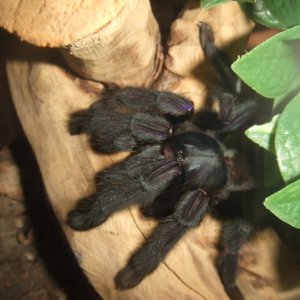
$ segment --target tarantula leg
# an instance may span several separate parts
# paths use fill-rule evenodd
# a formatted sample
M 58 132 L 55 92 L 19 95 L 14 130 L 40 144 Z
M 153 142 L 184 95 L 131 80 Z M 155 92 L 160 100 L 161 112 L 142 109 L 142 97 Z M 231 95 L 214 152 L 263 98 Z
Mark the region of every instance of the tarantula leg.
M 89 127 L 90 117 L 89 110 L 81 110 L 74 113 L 72 113 L 68 122 L 68 129 L 70 134 L 73 135 L 81 134 L 88 131 Z
M 221 121 L 223 125 L 221 129 L 218 131 L 223 132 L 231 132 L 241 128 L 252 120 L 255 114 L 257 107 L 257 103 L 253 100 L 249 100 L 247 101 L 236 103 L 231 105 L 230 113 L 227 115 L 227 119 Z M 221 101 L 220 104 L 220 110 L 221 112 L 228 111 L 228 110 L 230 106 L 226 106 L 226 102 Z
M 201 46 L 207 59 L 212 62 L 213 65 L 217 72 L 221 86 L 215 90 L 211 96 L 219 101 L 219 113 L 206 116 L 206 118 L 210 117 L 210 120 L 202 120 L 198 123 L 205 127 L 219 130 L 219 132 L 230 132 L 240 128 L 251 120 L 254 116 L 257 106 L 254 100 L 241 101 L 242 83 L 238 76 L 231 70 L 231 60 L 224 51 L 216 47 L 214 43 L 214 34 L 209 24 L 202 22 L 198 23 L 199 29 L 199 37 Z M 199 116 L 201 117 L 201 112 Z
M 84 111 L 73 114 L 69 126 L 71 134 L 76 134 L 86 132 L 91 136 L 91 143 L 94 149 L 100 152 L 108 153 L 125 150 L 133 150 L 139 146 L 161 142 L 169 138 L 172 133 L 172 124 L 164 118 L 159 116 L 148 113 L 140 113 L 132 114 L 116 112 L 109 112 L 105 110 L 100 110 L 95 113 Z
M 109 111 L 115 111 L 132 113 L 149 111 L 154 112 L 158 112 L 175 117 L 188 117 L 192 114 L 194 106 L 192 101 L 178 95 L 169 92 L 138 88 L 128 87 L 121 89 L 108 89 L 104 94 L 101 100 L 93 104 L 91 108 L 98 111 L 105 109 Z
M 94 118 L 90 124 L 91 141 L 94 148 L 98 151 L 108 153 L 125 150 L 134 150 L 146 144 L 152 144 L 159 143 L 166 140 L 172 135 L 173 129 L 172 124 L 168 121 L 165 118 L 147 113 L 137 113 L 133 115 L 113 112 L 113 114 L 103 111 L 97 114 L 97 118 Z
M 161 154 L 159 146 L 153 146 L 138 154 L 133 156 L 121 163 L 112 167 L 99 175 L 97 179 L 99 183 L 98 191 L 89 198 L 81 200 L 74 209 L 68 214 L 68 224 L 75 230 L 81 231 L 90 229 L 103 223 L 113 213 L 133 203 L 143 204 L 143 202 L 151 203 L 155 197 L 163 191 L 171 183 L 173 179 L 181 173 L 181 169 L 179 163 L 175 160 L 165 160 Z
M 191 115 L 193 111 L 193 103 L 189 100 L 168 92 L 162 92 L 133 88 L 108 90 L 104 95 L 101 100 L 93 104 L 89 109 L 72 114 L 69 123 L 69 130 L 71 134 L 79 134 L 85 132 L 89 134 L 91 138 L 91 143 L 94 149 L 100 152 L 108 153 L 125 150 L 134 150 L 146 144 L 150 144 L 159 143 L 168 139 L 172 134 L 173 129 L 172 122 L 181 121 Z
M 239 129 L 246 129 L 254 118 L 257 107 L 256 101 L 252 100 L 236 102 L 236 96 L 232 94 L 226 92 L 222 92 L 215 96 L 219 102 L 219 113 L 203 111 L 205 112 L 198 112 L 194 121 L 200 128 L 216 130 L 216 132 L 223 133 L 227 133 L 232 132 Z
M 146 206 L 141 207 L 141 211 L 144 216 L 154 218 L 158 220 L 161 220 L 166 217 L 174 213 L 175 208 L 176 204 L 179 200 L 183 185 L 184 180 L 183 176 L 177 176 L 164 192 L 157 197 L 156 197 L 154 201 Z
M 183 195 L 173 214 L 162 221 L 159 224 L 145 244 L 131 257 L 126 267 L 118 273 L 115 279 L 116 287 L 121 290 L 129 289 L 137 285 L 149 274 L 154 271 L 159 264 L 166 256 L 172 248 L 180 239 L 184 235 L 188 229 L 195 227 L 199 224 L 208 207 L 209 198 L 203 190 L 194 190 L 188 192 Z
M 238 219 L 233 222 L 226 224 L 223 228 L 221 244 L 221 254 L 218 260 L 218 265 L 217 265 L 220 277 L 223 283 L 225 289 L 231 300 L 243 300 L 244 298 L 241 292 L 236 283 L 237 268 L 238 258 L 238 254 L 239 250 L 244 243 L 249 237 L 252 232 L 252 227 L 250 224 L 243 220 Z
M 241 81 L 235 73 L 231 69 L 232 61 L 224 51 L 216 47 L 214 40 L 214 35 L 210 25 L 204 22 L 201 22 L 198 24 L 199 28 L 199 37 L 201 46 L 207 59 L 211 61 L 219 76 L 221 82 L 224 89 L 234 94 L 240 94 Z

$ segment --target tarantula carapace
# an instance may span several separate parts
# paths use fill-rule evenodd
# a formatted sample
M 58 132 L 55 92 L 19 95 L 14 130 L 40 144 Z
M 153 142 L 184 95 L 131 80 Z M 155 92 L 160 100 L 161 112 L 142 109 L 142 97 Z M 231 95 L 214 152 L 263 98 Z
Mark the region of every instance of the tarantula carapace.
M 75 230 L 87 230 L 103 223 L 116 211 L 135 203 L 141 205 L 144 214 L 160 218 L 159 224 L 151 235 L 129 260 L 126 267 L 118 273 L 115 279 L 116 285 L 120 290 L 132 288 L 137 285 L 158 266 L 172 248 L 190 228 L 198 226 L 206 212 L 210 211 L 222 200 L 228 198 L 231 191 L 240 191 L 253 188 L 253 182 L 242 155 L 234 150 L 228 150 L 220 138 L 244 126 L 253 116 L 255 109 L 255 102 L 242 99 L 240 81 L 230 69 L 230 61 L 223 51 L 215 47 L 212 30 L 208 24 L 199 23 L 200 43 L 207 58 L 215 68 L 219 77 L 219 86 L 214 96 L 218 99 L 220 108 L 218 113 L 203 112 L 193 113 L 193 102 L 178 95 L 167 92 L 136 88 L 113 89 L 107 90 L 101 100 L 93 104 L 88 110 L 77 112 L 71 116 L 70 125 L 70 134 L 88 133 L 93 147 L 98 151 L 108 153 L 124 150 L 132 150 L 132 155 L 124 161 L 102 172 L 97 179 L 99 185 L 96 193 L 80 201 L 76 207 L 68 216 L 68 224 Z M 241 295 L 235 284 L 235 270 L 231 271 L 232 263 L 227 264 L 225 258 L 220 260 L 219 268 L 222 279 L 228 293 L 237 298 Z M 248 230 L 247 226 L 238 224 L 234 233 L 235 242 L 231 243 L 224 239 L 224 245 L 230 258 L 235 257 L 238 249 Z

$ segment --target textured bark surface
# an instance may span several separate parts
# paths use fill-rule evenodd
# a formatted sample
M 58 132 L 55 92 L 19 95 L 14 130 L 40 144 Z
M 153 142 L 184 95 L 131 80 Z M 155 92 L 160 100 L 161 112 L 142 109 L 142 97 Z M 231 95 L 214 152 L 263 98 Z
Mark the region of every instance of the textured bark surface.
M 150 86 L 160 71 L 162 60 L 162 50 L 160 46 L 160 36 L 157 23 L 153 16 L 150 6 L 149 0 L 134 0 L 130 1 L 116 0 L 96 0 L 80 1 L 74 0 L 62 1 L 31 1 L 5 0 L 0 2 L 0 26 L 13 33 L 17 34 L 21 39 L 38 46 L 62 47 L 61 50 L 69 66 L 81 76 L 89 79 L 122 86 L 130 85 L 141 86 Z
M 61 49 L 65 59 L 69 66 L 80 75 L 86 78 L 119 86 L 144 86 L 149 87 L 157 77 L 161 69 L 163 57 L 162 50 L 160 43 L 160 36 L 157 23 L 153 16 L 148 0 L 137 0 L 133 1 L 128 1 L 116 16 L 107 24 L 94 33 L 81 39 L 75 41 Z
M 132 252 L 144 241 L 156 224 L 155 222 L 144 218 L 136 207 L 131 207 L 115 214 L 103 225 L 87 232 L 74 232 L 65 225 L 66 215 L 79 199 L 93 191 L 95 173 L 104 169 L 116 161 L 125 157 L 127 152 L 112 156 L 95 154 L 90 148 L 86 136 L 70 136 L 66 124 L 71 113 L 86 107 L 100 96 L 103 89 L 103 84 L 79 78 L 67 70 L 57 50 L 36 48 L 17 41 L 12 47 L 15 52 L 7 62 L 7 71 L 11 93 L 19 119 L 35 153 L 43 178 L 50 201 L 80 264 L 95 288 L 104 299 L 228 299 L 215 268 L 220 223 L 207 216 L 200 227 L 188 233 L 155 272 L 148 277 L 136 288 L 123 292 L 117 291 L 114 286 L 114 277 L 125 264 Z M 236 2 L 220 6 L 209 12 L 203 12 L 198 7 L 198 1 L 192 1 L 181 18 L 173 24 L 168 54 L 165 63 L 166 67 L 155 87 L 182 93 L 197 102 L 196 107 L 200 107 L 206 94 L 206 88 L 203 80 L 205 65 L 198 41 L 197 24 L 200 20 L 209 22 L 216 31 L 216 41 L 219 46 L 229 45 L 236 36 L 246 38 L 253 26 L 240 11 Z M 247 299 L 292 299 L 286 290 L 276 266 L 278 249 L 283 249 L 281 242 L 273 231 L 269 230 L 260 234 L 244 246 L 241 252 L 238 282 Z M 299 271 L 292 260 L 284 250 L 285 261 L 291 271 L 284 280 L 292 283 L 289 292 L 297 293 L 294 289 L 299 282 Z M 116 71 L 116 75 L 110 84 L 149 85 L 155 76 L 149 82 L 145 78 L 143 83 L 132 76 L 132 82 L 126 80 L 113 65 L 111 69 Z M 157 49 L 157 27 L 153 26 L 154 33 L 148 50 L 154 58 Z M 137 63 L 133 60 L 127 60 L 128 71 Z M 151 59 L 154 71 L 159 64 L 159 60 Z M 147 69 L 137 76 L 144 78 L 150 74 Z M 105 59 L 102 64 L 114 64 L 113 60 Z M 73 55 L 74 44 L 66 48 Z M 117 27 L 121 28 L 127 21 L 126 17 Z M 138 25 L 147 32 L 147 26 Z M 80 59 L 85 60 L 83 51 Z M 135 48 L 142 52 L 145 48 Z M 89 62 L 90 53 L 86 53 Z M 116 17 L 113 22 L 119 22 Z
M 35 45 L 40 46 L 60 47 L 98 31 L 103 26 L 116 17 L 127 1 L 121 0 L 91 0 L 87 1 L 77 0 L 70 0 L 64 1 L 56 0 L 34 1 L 4 0 L 0 2 L 0 26 L 12 33 L 16 33 L 20 38 Z

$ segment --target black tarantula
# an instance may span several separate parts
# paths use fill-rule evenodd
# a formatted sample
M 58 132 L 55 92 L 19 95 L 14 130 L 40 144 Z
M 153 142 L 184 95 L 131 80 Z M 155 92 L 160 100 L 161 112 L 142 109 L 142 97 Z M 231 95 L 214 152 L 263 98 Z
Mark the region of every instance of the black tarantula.
M 228 198 L 231 192 L 253 189 L 253 181 L 244 158 L 238 151 L 228 149 L 220 139 L 239 129 L 252 120 L 256 107 L 255 101 L 241 99 L 242 90 L 240 81 L 230 68 L 231 62 L 224 52 L 215 46 L 213 32 L 207 23 L 199 23 L 200 43 L 206 57 L 217 71 L 220 86 L 214 96 L 219 102 L 219 113 L 205 112 L 193 113 L 193 102 L 173 93 L 137 88 L 112 89 L 106 91 L 101 100 L 94 103 L 88 110 L 77 112 L 72 116 L 69 124 L 71 134 L 88 133 L 93 147 L 98 151 L 108 153 L 124 150 L 132 151 L 132 155 L 124 161 L 102 172 L 97 179 L 99 183 L 98 192 L 83 200 L 68 214 L 68 224 L 75 230 L 84 231 L 99 225 L 106 221 L 114 212 L 135 203 L 141 205 L 144 215 L 157 217 L 161 221 L 149 238 L 130 258 L 125 268 L 118 273 L 115 279 L 116 287 L 123 290 L 136 286 L 149 274 L 154 271 L 172 248 L 190 228 L 198 226 L 205 214 L 213 209 L 220 201 Z M 226 290 L 230 297 L 242 300 L 242 295 L 235 283 L 237 253 L 239 248 L 248 235 L 250 230 L 246 223 L 235 222 L 227 233 L 225 229 L 222 241 L 223 253 L 219 260 L 218 269 Z

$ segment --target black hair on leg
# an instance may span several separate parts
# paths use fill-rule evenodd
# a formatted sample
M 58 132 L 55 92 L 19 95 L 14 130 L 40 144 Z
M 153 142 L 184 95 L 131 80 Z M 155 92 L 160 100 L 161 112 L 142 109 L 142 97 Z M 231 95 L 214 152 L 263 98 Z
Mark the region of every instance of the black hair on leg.
M 223 228 L 221 244 L 221 253 L 218 259 L 217 265 L 220 277 L 223 283 L 225 289 L 231 300 L 243 300 L 244 298 L 240 290 L 237 285 L 236 281 L 238 260 L 238 253 L 241 247 L 247 240 L 253 231 L 253 226 L 248 222 L 244 220 L 240 219 L 236 219 L 232 222 L 228 222 L 224 224 Z
M 217 48 L 214 42 L 214 35 L 210 25 L 204 22 L 201 22 L 198 24 L 199 28 L 199 37 L 200 43 L 206 57 L 213 65 L 216 70 L 219 77 L 220 83 L 221 84 L 220 88 L 222 88 L 233 94 L 240 94 L 240 79 L 231 69 L 232 60 L 229 57 L 222 49 Z
M 127 206 L 133 203 L 152 203 L 156 196 L 166 189 L 173 179 L 181 173 L 180 166 L 176 160 L 165 160 L 160 153 L 160 147 L 154 146 L 148 148 L 142 152 L 122 162 L 99 174 L 97 179 L 98 183 L 98 191 L 88 198 L 80 200 L 75 209 L 69 213 L 67 223 L 74 229 L 80 231 L 89 229 L 101 224 L 114 212 Z
M 158 226 L 146 242 L 130 259 L 126 267 L 117 274 L 115 280 L 117 288 L 123 290 L 131 288 L 139 284 L 144 278 L 144 277 L 153 272 L 168 253 L 181 238 L 185 234 L 188 229 L 195 227 L 199 224 L 208 207 L 209 197 L 201 190 L 193 190 L 195 191 L 190 191 L 183 195 L 175 210 L 174 214 L 160 222 Z

